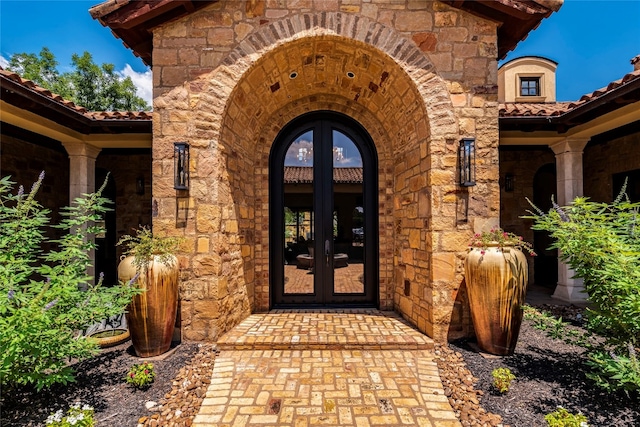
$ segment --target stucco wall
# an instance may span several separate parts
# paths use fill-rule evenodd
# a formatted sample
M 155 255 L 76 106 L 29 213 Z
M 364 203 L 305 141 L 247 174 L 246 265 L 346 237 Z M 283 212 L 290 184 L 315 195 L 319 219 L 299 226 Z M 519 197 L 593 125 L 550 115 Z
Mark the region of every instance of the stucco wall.
M 220 2 L 185 18 L 160 27 L 154 33 L 154 85 L 153 194 L 159 210 L 152 223 L 157 231 L 187 237 L 180 260 L 183 271 L 180 296 L 184 337 L 191 339 L 214 339 L 254 311 L 269 310 L 269 150 L 279 130 L 292 119 L 307 111 L 330 110 L 345 113 L 360 122 L 373 138 L 378 153 L 380 272 L 380 309 L 396 309 L 426 333 L 440 340 L 469 333 L 464 292 L 459 293 L 464 253 L 471 233 L 496 223 L 499 216 L 496 36 L 496 25 L 437 2 L 299 1 L 279 2 Z M 473 136 L 477 142 L 477 185 L 464 190 L 457 185 L 457 148 L 460 137 Z M 191 147 L 191 188 L 187 195 L 173 191 L 173 142 L 188 141 Z M 188 206 L 186 222 L 176 227 L 177 202 Z

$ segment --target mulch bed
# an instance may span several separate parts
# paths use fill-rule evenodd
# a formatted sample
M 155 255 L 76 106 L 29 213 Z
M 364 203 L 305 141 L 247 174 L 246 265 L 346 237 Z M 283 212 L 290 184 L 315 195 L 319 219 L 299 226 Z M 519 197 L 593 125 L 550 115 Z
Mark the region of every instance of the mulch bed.
M 589 417 L 591 427 L 640 427 L 640 402 L 628 399 L 623 395 L 607 394 L 594 387 L 585 376 L 582 349 L 548 338 L 525 321 L 522 327 L 518 346 L 514 355 L 507 357 L 488 357 L 476 351 L 473 341 L 462 341 L 435 348 L 445 391 L 463 426 L 480 426 L 547 427 L 543 416 L 561 406 L 574 413 L 580 411 Z M 153 360 L 157 375 L 155 382 L 147 390 L 138 390 L 126 384 L 123 379 L 130 367 L 141 360 L 133 355 L 129 342 L 103 351 L 95 358 L 76 364 L 77 382 L 66 386 L 56 386 L 37 394 L 33 389 L 3 390 L 0 397 L 0 426 L 41 426 L 49 414 L 79 401 L 95 407 L 98 426 L 190 426 L 206 392 L 215 358 L 214 345 L 184 342 L 163 360 Z M 508 367 L 516 376 L 509 391 L 503 396 L 493 389 L 491 371 L 498 367 Z M 556 314 L 579 322 L 580 308 L 546 307 Z

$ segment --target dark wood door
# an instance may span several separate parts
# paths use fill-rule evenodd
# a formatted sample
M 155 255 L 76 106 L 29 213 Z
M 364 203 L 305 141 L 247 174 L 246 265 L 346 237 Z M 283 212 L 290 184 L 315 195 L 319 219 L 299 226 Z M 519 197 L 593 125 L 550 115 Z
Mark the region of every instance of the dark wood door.
M 272 150 L 270 167 L 271 193 L 270 267 L 272 306 L 376 306 L 378 298 L 378 278 L 377 174 L 375 150 L 369 136 L 356 122 L 336 113 L 323 112 L 304 115 L 285 127 L 279 135 Z

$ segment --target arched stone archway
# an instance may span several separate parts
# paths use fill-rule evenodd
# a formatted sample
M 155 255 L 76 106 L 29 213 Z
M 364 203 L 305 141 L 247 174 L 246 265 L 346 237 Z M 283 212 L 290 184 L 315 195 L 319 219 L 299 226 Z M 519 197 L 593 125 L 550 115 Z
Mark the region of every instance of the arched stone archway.
M 462 96 L 452 100 L 451 84 L 438 75 L 428 56 L 411 41 L 392 28 L 358 15 L 337 12 L 301 13 L 259 28 L 234 47 L 215 68 L 157 98 L 155 105 L 160 124 L 154 134 L 154 193 L 159 199 L 159 217 L 153 227 L 188 236 L 187 243 L 193 245 L 195 252 L 184 257 L 185 270 L 181 292 L 185 299 L 183 326 L 191 338 L 215 337 L 253 311 L 269 310 L 268 154 L 279 129 L 304 112 L 323 110 L 342 112 L 357 121 L 370 133 L 378 153 L 380 270 L 380 309 L 396 309 L 427 334 L 446 336 L 459 282 L 461 241 L 470 233 L 467 225 L 461 232 L 456 228 L 460 197 L 456 185 L 457 141 L 463 130 L 459 128 L 462 105 L 454 108 L 454 102 L 462 103 Z M 170 220 L 172 203 L 167 172 L 172 167 L 167 156 L 173 135 L 188 135 L 191 151 L 191 181 L 185 230 L 177 231 Z

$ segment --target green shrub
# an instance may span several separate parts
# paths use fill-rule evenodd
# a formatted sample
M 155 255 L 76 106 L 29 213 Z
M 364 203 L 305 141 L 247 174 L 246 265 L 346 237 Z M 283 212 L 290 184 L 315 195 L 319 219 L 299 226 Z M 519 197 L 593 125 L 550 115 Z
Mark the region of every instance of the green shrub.
M 506 393 L 509 389 L 512 380 L 516 378 L 511 371 L 507 368 L 497 368 L 492 371 L 493 383 L 494 387 L 501 393 Z
M 126 383 L 130 384 L 139 389 L 143 389 L 149 387 L 151 383 L 155 380 L 155 373 L 153 363 L 145 362 L 141 364 L 136 364 L 131 367 L 125 378 Z
M 95 245 L 89 237 L 102 230 L 94 224 L 106 210 L 107 200 L 100 196 L 104 186 L 97 192 L 75 200 L 72 206 L 62 209 L 63 220 L 57 225 L 49 224 L 48 211 L 38 204 L 35 198 L 44 178 L 43 172 L 27 194 L 21 186 L 15 195 L 11 193 L 13 183 L 6 177 L 0 180 L 0 385 L 34 384 L 38 391 L 55 383 L 67 383 L 74 380 L 73 371 L 68 361 L 85 359 L 98 352 L 97 342 L 82 335 L 81 331 L 102 320 L 122 313 L 138 289 L 130 284 L 122 284 L 112 287 L 102 287 L 102 276 L 95 286 L 86 271 L 91 262 L 88 254 Z M 61 239 L 49 241 L 45 236 L 44 230 L 49 227 L 62 229 L 67 232 Z M 44 242 L 57 243 L 57 248 L 43 254 L 41 247 Z
M 623 200 L 624 188 L 620 196 L 612 203 L 596 203 L 582 197 L 576 198 L 570 206 L 561 207 L 554 203 L 552 208 L 547 214 L 534 207 L 535 211 L 528 218 L 535 220 L 532 229 L 548 231 L 555 241 L 551 248 L 557 248 L 563 261 L 567 263 L 584 282 L 591 304 L 586 313 L 588 330 L 604 338 L 604 342 L 587 347 L 589 354 L 589 366 L 595 370 L 591 376 L 597 384 L 607 389 L 640 392 L 640 372 L 634 352 L 640 345 L 640 204 Z
M 95 426 L 94 414 L 94 410 L 91 406 L 85 405 L 81 406 L 79 402 L 70 407 L 65 416 L 62 410 L 60 410 L 55 413 L 50 415 L 46 420 L 45 425 L 48 427 L 91 427 Z
M 549 427 L 588 427 L 588 418 L 581 413 L 576 414 L 572 414 L 562 407 L 558 407 L 557 410 L 545 416 L 545 420 L 547 421 Z

